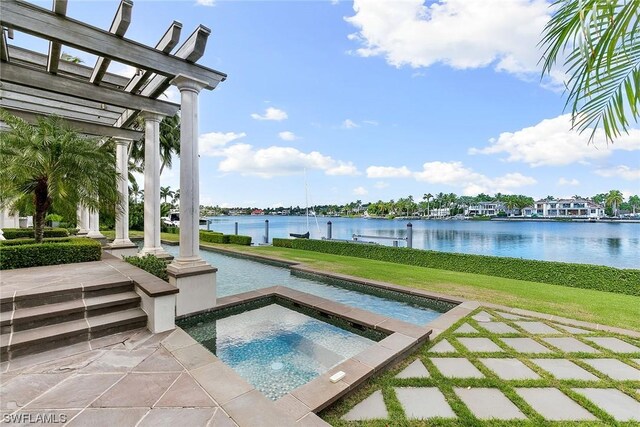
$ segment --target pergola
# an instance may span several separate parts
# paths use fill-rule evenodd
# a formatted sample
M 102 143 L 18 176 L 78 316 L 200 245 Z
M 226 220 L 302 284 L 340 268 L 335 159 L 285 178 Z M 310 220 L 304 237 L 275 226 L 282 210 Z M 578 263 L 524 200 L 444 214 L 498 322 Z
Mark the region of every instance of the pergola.
M 124 37 L 131 21 L 133 1 L 121 0 L 109 30 L 104 30 L 66 16 L 68 0 L 53 0 L 52 10 L 48 10 L 22 0 L 1 0 L 0 5 L 0 25 L 2 29 L 0 40 L 0 107 L 30 122 L 36 121 L 38 116 L 55 114 L 66 119 L 70 126 L 80 133 L 114 138 L 116 142 L 116 163 L 122 178 L 118 185 L 123 200 L 128 201 L 128 153 L 131 142 L 142 137 L 143 133 L 131 127 L 138 116 L 144 120 L 145 155 L 144 164 L 144 245 L 140 253 L 165 256 L 160 240 L 160 179 L 159 124 L 163 117 L 181 112 L 180 217 L 180 252 L 168 268 L 172 282 L 182 289 L 181 282 L 188 281 L 198 288 L 216 271 L 199 257 L 199 170 L 198 147 L 198 96 L 201 89 L 212 90 L 227 78 L 225 74 L 196 63 L 204 53 L 210 30 L 201 24 L 177 49 L 183 24 L 173 21 L 154 47 L 144 45 Z M 116 215 L 116 238 L 109 248 L 114 252 L 126 252 L 135 247 L 128 238 L 128 206 Z M 9 44 L 15 30 L 49 41 L 48 53 L 39 53 Z M 79 206 L 78 211 L 79 228 L 90 237 L 100 238 L 98 213 Z M 98 56 L 95 66 L 91 67 L 60 59 L 63 45 Z M 130 78 L 107 72 L 112 60 L 134 67 L 138 72 Z M 157 98 L 171 85 L 177 86 L 181 95 L 180 105 Z M 199 310 L 198 302 L 185 302 L 183 310 L 178 296 L 178 313 Z

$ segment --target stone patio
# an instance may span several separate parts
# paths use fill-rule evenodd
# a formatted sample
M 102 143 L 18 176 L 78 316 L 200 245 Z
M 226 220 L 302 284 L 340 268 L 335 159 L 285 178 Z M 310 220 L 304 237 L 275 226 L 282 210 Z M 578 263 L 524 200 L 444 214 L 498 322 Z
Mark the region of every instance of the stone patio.
M 419 420 L 438 418 L 441 425 L 448 425 L 444 420 L 464 425 L 486 420 L 530 420 L 536 425 L 548 422 L 587 422 L 600 421 L 606 423 L 640 421 L 640 335 L 632 332 L 627 336 L 585 328 L 584 323 L 573 326 L 484 308 L 463 319 L 400 366 L 383 390 L 377 389 L 375 380 L 371 387 L 376 395 L 376 414 L 387 412 L 388 425 L 422 425 Z M 357 405 L 342 416 L 343 420 L 354 421 L 361 420 L 362 407 Z M 384 403 L 391 400 L 400 403 L 401 411 Z M 436 357 L 438 350 L 446 349 L 448 354 Z M 411 387 L 405 387 L 401 381 L 410 381 Z M 504 348 L 495 343 L 504 342 Z

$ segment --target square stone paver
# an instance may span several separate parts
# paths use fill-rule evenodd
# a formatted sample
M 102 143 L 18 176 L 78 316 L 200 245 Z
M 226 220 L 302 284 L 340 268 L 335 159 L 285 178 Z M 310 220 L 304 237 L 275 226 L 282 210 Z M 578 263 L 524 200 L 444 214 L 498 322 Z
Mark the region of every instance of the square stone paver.
M 520 361 L 521 360 L 510 358 L 484 358 L 486 359 L 478 359 L 499 377 L 504 380 L 540 379 L 540 376 Z
M 566 353 L 576 353 L 580 352 L 585 353 L 600 353 L 600 351 L 572 337 L 559 337 L 557 338 L 542 338 L 542 340 L 548 343 Z
M 601 347 L 605 348 L 613 352 L 618 353 L 640 353 L 640 348 L 617 338 L 613 337 L 586 337 L 585 339 L 593 342 Z
M 594 381 L 599 380 L 599 378 L 572 362 L 565 359 L 531 359 L 532 362 L 548 372 L 556 378 L 562 380 L 579 380 Z
M 484 311 L 482 311 L 472 316 L 472 319 L 476 320 L 478 322 L 488 322 L 494 319 L 494 317 L 488 313 Z
M 431 360 L 443 376 L 450 378 L 484 378 L 484 375 L 468 360 L 464 358 L 431 358 Z
M 553 350 L 546 347 L 534 340 L 530 338 L 526 337 L 527 338 L 500 338 L 500 340 L 513 349 L 520 353 L 532 353 L 536 354 L 553 353 Z
M 498 334 L 518 334 L 519 332 L 510 326 L 503 322 L 487 322 L 479 324 L 481 327 L 493 333 Z
M 636 381 L 640 380 L 640 370 L 628 365 L 617 359 L 581 359 L 581 361 L 589 365 L 613 379 L 622 381 L 629 380 L 634 380 Z
M 430 375 L 428 371 L 420 359 L 417 359 L 409 365 L 394 377 L 399 379 L 414 378 L 428 378 Z
M 478 332 L 474 327 L 467 323 L 465 323 L 453 332 L 456 334 L 469 333 L 478 333 Z
M 470 351 L 475 352 L 501 352 L 505 351 L 488 338 L 480 337 L 476 338 L 457 338 L 460 343 Z
M 341 418 L 344 420 L 349 421 L 356 421 L 378 419 L 388 419 L 388 412 L 384 402 L 382 392 L 379 390 L 373 393 L 355 406 Z
M 33 374 L 21 375 L 4 385 L 0 389 L 0 410 L 16 410 L 25 405 L 46 391 L 50 389 L 70 375 L 68 372 L 63 374 Z
M 596 405 L 613 417 L 617 421 L 625 422 L 628 421 L 640 421 L 640 403 L 631 397 L 616 389 L 588 388 L 573 388 L 574 391 L 584 396 Z
M 445 339 L 434 345 L 430 350 L 429 348 L 428 352 L 433 353 L 445 353 L 456 352 L 455 348 Z
M 496 419 L 501 420 L 526 419 L 526 417 L 500 390 L 493 388 L 454 388 L 454 391 L 457 395 L 466 405 L 475 417 L 483 420 Z
M 102 356 L 92 362 L 81 370 L 82 373 L 125 372 L 131 371 L 134 368 L 154 352 L 154 348 L 145 348 L 143 349 L 135 350 L 131 351 L 127 350 L 112 350 L 107 352 Z
M 544 418 L 551 421 L 581 421 L 596 420 L 596 417 L 589 412 L 559 390 L 554 388 L 516 388 L 515 391 L 521 397 L 537 412 Z
M 533 334 L 561 334 L 561 332 L 549 326 L 544 323 L 536 321 L 514 321 L 514 325 L 515 324 L 523 329 L 527 332 Z
M 97 409 L 89 408 L 83 411 L 64 426 L 77 427 L 84 427 L 88 426 L 97 427 L 126 426 L 135 426 L 137 423 L 149 410 L 148 408 L 101 408 Z
M 511 320 L 520 320 L 527 319 L 525 317 L 509 313 L 499 312 L 498 313 L 500 317 Z
M 211 398 L 189 374 L 183 373 L 154 406 L 159 407 L 215 407 L 217 406 Z
M 456 418 L 455 414 L 438 388 L 434 387 L 425 388 L 419 387 L 407 387 L 405 388 L 394 388 L 397 397 L 408 419 L 425 419 L 437 417 L 448 418 Z
M 565 331 L 575 335 L 589 334 L 593 333 L 592 331 L 570 326 L 558 324 L 554 324 L 554 326 Z

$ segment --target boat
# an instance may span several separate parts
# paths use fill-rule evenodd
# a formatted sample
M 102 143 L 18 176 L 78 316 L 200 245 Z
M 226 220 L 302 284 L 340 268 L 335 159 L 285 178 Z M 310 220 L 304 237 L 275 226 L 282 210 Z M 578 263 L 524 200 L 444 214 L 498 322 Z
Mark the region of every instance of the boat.
M 289 233 L 290 237 L 305 239 L 309 239 L 311 233 L 307 232 L 303 234 L 293 233 Z
M 178 210 L 171 210 L 168 216 L 164 217 L 161 217 L 161 220 L 164 225 L 171 227 L 180 227 L 180 215 Z M 209 219 L 200 217 L 199 220 L 199 226 L 207 226 Z

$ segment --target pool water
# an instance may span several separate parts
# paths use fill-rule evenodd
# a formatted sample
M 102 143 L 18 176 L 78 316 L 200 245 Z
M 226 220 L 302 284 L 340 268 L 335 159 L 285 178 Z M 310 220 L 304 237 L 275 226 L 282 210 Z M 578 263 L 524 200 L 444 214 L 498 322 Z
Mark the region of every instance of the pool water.
M 445 312 L 453 308 L 453 304 L 411 296 L 391 291 L 378 290 L 374 288 L 307 274 L 293 273 L 290 269 L 245 258 L 225 255 L 218 252 L 200 250 L 200 256 L 210 264 L 218 269 L 216 278 L 218 297 L 222 297 L 277 285 L 288 287 L 347 305 L 418 325 L 423 325 L 435 319 Z M 178 246 L 163 245 L 164 249 L 175 257 L 178 253 Z
M 345 360 L 357 354 L 374 343 L 374 341 L 338 327 L 276 304 L 271 304 L 266 306 L 216 320 L 208 319 L 205 315 L 188 319 L 179 323 L 181 327 L 195 339 L 214 353 L 226 364 L 231 367 L 241 376 L 270 399 L 276 400 L 292 390 L 310 381 Z

